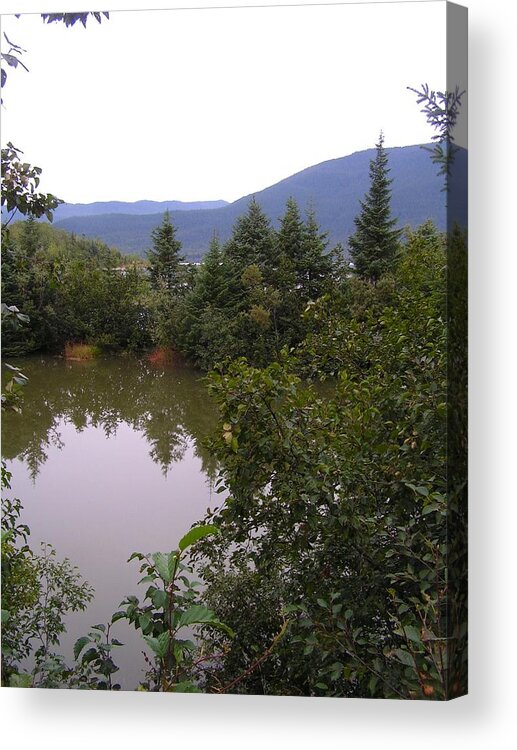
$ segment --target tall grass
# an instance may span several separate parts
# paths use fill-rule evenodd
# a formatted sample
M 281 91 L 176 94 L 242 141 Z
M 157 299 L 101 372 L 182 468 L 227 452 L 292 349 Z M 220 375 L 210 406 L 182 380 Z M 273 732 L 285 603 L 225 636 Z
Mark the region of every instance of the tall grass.
M 98 346 L 81 343 L 66 343 L 64 350 L 64 355 L 66 359 L 77 360 L 89 360 L 93 359 L 100 354 L 100 350 Z

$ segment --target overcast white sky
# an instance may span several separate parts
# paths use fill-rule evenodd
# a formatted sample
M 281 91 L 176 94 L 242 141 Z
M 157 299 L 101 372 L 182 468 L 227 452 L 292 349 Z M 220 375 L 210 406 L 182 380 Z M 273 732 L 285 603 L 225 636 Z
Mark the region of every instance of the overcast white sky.
M 434 88 L 445 88 L 445 2 L 350 4 L 349 5 L 112 12 L 109 21 L 66 29 L 63 24 L 44 25 L 38 15 L 2 16 L 2 31 L 28 51 L 22 58 L 31 72 L 9 69 L 1 115 L 2 145 L 10 140 L 25 152 L 26 160 L 43 168 L 42 187 L 71 202 L 106 200 L 233 200 L 270 185 L 306 167 L 373 146 L 382 127 L 387 147 L 427 142 L 432 134 L 406 86 L 427 82 Z M 56 6 L 52 10 L 86 9 L 93 4 L 87 2 Z M 39 10 L 49 9 L 47 2 L 32 3 Z M 126 0 L 125 7 L 138 7 L 138 1 Z

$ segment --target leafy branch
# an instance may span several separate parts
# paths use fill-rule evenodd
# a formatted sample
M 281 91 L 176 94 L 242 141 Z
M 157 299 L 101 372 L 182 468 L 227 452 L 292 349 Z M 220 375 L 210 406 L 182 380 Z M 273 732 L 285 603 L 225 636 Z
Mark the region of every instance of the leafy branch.
M 109 20 L 109 12 L 85 12 L 81 13 L 63 13 L 41 14 L 43 23 L 48 24 L 56 22 L 63 22 L 67 28 L 73 26 L 79 21 L 85 29 L 89 15 L 93 16 L 99 24 L 102 22 L 102 16 Z M 21 56 L 28 51 L 10 40 L 5 33 L 3 35 L 9 47 L 8 51 L 0 53 L 0 59 L 9 66 L 16 69 L 19 66 L 23 67 L 25 71 L 29 72 L 29 68 L 21 61 Z M 3 88 L 7 81 L 7 71 L 2 67 L 1 74 L 1 88 Z M 20 18 L 20 14 L 15 14 L 16 18 Z
M 286 633 L 289 622 L 290 621 L 284 618 L 280 630 L 273 639 L 268 649 L 255 660 L 254 660 L 250 666 L 225 685 L 214 692 L 218 693 L 226 693 L 255 671 L 259 666 L 269 658 L 276 647 Z

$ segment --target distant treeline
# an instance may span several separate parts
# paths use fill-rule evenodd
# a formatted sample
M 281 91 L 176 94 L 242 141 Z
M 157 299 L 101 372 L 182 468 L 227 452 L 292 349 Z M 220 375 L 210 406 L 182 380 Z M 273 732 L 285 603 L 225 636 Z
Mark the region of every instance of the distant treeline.
M 37 351 L 57 353 L 62 351 L 66 343 L 72 341 L 90 342 L 110 348 L 138 349 L 147 345 L 144 301 L 145 282 L 142 277 L 144 262 L 138 258 L 130 259 L 99 241 L 76 236 L 29 218 L 2 230 L 2 301 L 10 306 L 15 306 L 29 318 L 29 324 L 14 327 L 8 322 L 2 325 L 2 350 L 5 355 L 22 355 Z
M 338 247 L 331 252 L 312 212 L 303 218 L 295 201 L 289 200 L 278 231 L 274 230 L 255 199 L 250 202 L 246 213 L 237 220 L 230 240 L 223 245 L 214 236 L 201 266 L 185 263 L 168 212 L 153 235 L 147 261 L 131 256 L 126 256 L 96 240 L 77 237 L 30 218 L 4 230 L 2 290 L 3 299 L 29 316 L 30 324 L 4 328 L 3 353 L 20 355 L 38 351 L 61 353 L 67 343 L 87 343 L 108 351 L 126 350 L 140 351 L 156 347 L 172 347 L 204 370 L 225 359 L 246 356 L 253 364 L 267 364 L 285 346 L 297 345 L 308 331 L 303 315 L 308 304 L 331 290 L 343 273 L 342 249 Z

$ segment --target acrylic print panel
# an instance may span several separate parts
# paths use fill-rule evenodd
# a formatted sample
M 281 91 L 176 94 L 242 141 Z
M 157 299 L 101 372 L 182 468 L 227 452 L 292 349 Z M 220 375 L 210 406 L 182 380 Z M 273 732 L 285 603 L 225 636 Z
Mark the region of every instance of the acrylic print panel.
M 2 262 L 3 328 L 2 685 L 27 687 L 445 700 L 466 693 L 466 10 L 450 3 L 403 3 L 2 16 Z

